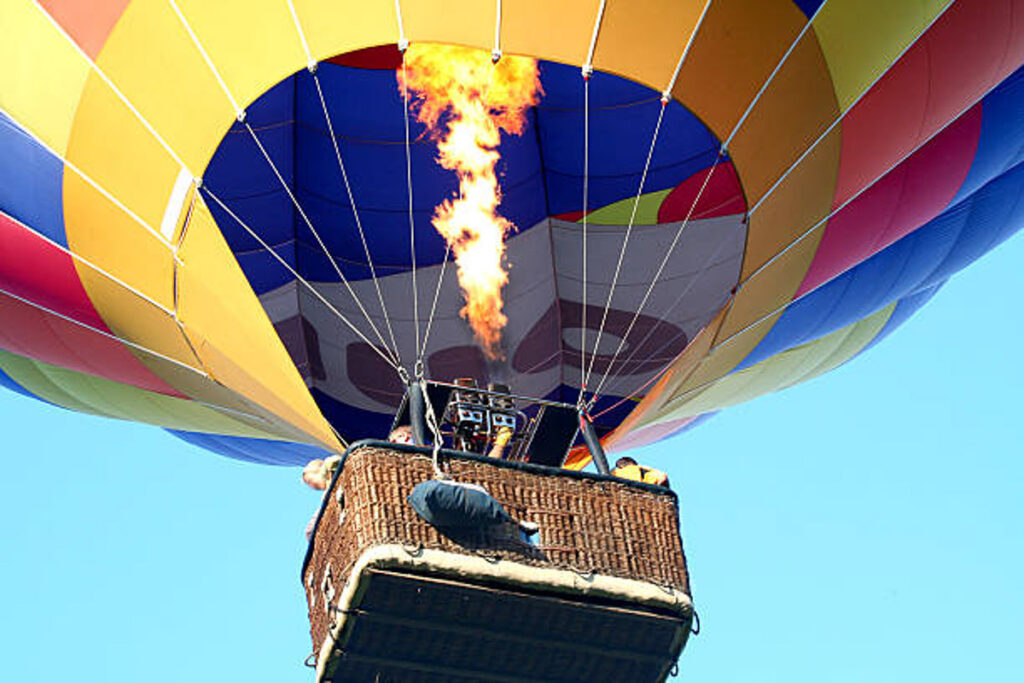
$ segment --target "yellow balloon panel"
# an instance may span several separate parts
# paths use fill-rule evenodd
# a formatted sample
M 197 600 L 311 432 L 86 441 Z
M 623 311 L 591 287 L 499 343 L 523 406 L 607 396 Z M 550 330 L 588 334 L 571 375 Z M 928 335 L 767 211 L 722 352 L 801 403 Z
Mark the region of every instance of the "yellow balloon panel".
M 541 55 L 550 60 L 580 66 L 585 62 L 599 3 L 597 0 L 565 0 L 561 2 L 552 2 L 548 0 L 505 0 L 502 4 L 502 24 L 501 31 L 502 49 L 510 53 L 537 56 Z
M 756 204 L 770 187 L 817 139 L 839 116 L 828 68 L 812 31 L 808 31 L 800 40 L 740 126 L 730 146 L 730 152 L 735 159 L 743 161 L 738 166 L 749 207 Z M 830 201 L 834 189 L 833 183 L 823 182 L 805 188 L 805 201 Z M 830 163 L 838 169 L 839 162 L 837 149 Z M 818 166 L 816 171 L 825 172 L 826 177 L 830 175 Z
M 0 49 L 0 107 L 11 117 L 58 154 L 63 155 L 67 145 L 76 106 L 90 69 L 89 65 L 76 48 L 56 27 L 37 4 L 19 0 L 4 0 L 0 5 L 0 25 L 2 32 Z
M 765 0 L 757 2 L 712 2 L 678 78 L 672 95 L 704 121 L 721 141 L 727 138 L 805 23 L 807 17 L 789 0 Z M 756 160 L 736 164 L 740 178 L 744 177 L 743 166 Z
M 398 42 L 398 28 L 394 2 L 366 2 L 362 0 L 292 0 L 314 59 L 321 60 L 343 53 L 367 47 Z
M 299 34 L 287 4 L 282 0 L 176 0 L 179 8 L 226 85 L 228 90 L 243 109 L 271 86 L 305 65 L 306 61 Z
M 799 346 L 725 377 L 707 388 L 671 402 L 660 416 L 656 423 L 670 421 L 727 408 L 808 380 L 843 364 L 854 356 L 875 337 L 888 320 L 896 305 L 892 304 L 871 316 L 807 344 Z
M 204 203 L 197 201 L 193 209 L 180 254 L 185 264 L 178 270 L 179 315 L 205 367 L 219 382 L 285 420 L 329 448 L 338 449 L 340 444 L 314 402 L 294 364 L 284 347 Z
M 202 370 L 201 364 L 194 354 L 178 324 L 169 313 L 140 298 L 119 284 L 79 264 L 78 269 L 81 280 L 95 307 L 113 333 L 120 338 L 130 341 L 154 353 L 148 354 L 141 351 L 133 352 L 144 362 L 155 353 L 196 370 Z
M 137 301 L 141 299 L 113 281 L 115 277 L 168 310 L 173 308 L 172 250 L 169 244 L 73 172 L 65 172 L 63 181 L 64 217 L 69 249 L 94 264 L 96 269 L 77 262 L 78 271 L 89 292 L 89 283 L 94 282 L 104 288 L 112 286 L 123 291 Z M 103 297 L 90 292 L 90 297 L 106 319 L 108 313 L 115 319 L 120 318 L 127 322 L 126 316 L 116 314 L 115 310 L 103 308 Z
M 67 158 L 100 186 L 137 215 L 155 231 L 159 229 L 172 188 L 181 168 L 154 136 L 100 77 L 93 73 L 85 84 L 68 147 Z M 136 223 L 136 229 L 144 229 Z
M 751 277 L 754 272 L 830 214 L 833 204 L 833 197 L 838 176 L 841 147 L 841 127 L 837 126 L 811 150 L 808 154 L 771 192 L 750 216 L 750 224 L 742 272 L 741 282 Z M 812 253 L 799 271 L 801 278 L 809 266 Z M 823 223 L 816 231 L 820 237 L 827 223 Z M 758 289 L 763 289 L 763 282 L 758 282 Z
M 845 111 L 953 1 L 946 0 L 832 0 L 822 8 L 813 26 L 829 65 L 841 111 Z
M 168 2 L 132 2 L 111 33 L 96 62 L 184 162 L 193 175 L 198 175 L 205 167 L 224 134 L 235 118 L 235 111 L 182 24 Z
M 476 0 L 402 0 L 400 4 L 406 36 L 410 41 L 440 42 L 480 47 L 489 51 L 494 47 L 494 34 L 496 22 L 496 3 Z
M 672 76 L 688 41 L 697 27 L 698 21 L 707 0 L 682 0 L 668 4 L 657 0 L 611 0 L 607 3 L 595 52 L 594 65 L 601 70 L 619 74 L 646 84 L 660 92 L 669 87 Z

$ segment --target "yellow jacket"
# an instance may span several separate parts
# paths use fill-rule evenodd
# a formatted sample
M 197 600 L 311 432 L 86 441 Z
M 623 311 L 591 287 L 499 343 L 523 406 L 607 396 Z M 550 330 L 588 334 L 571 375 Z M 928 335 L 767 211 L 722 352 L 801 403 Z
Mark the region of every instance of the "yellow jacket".
M 651 468 L 644 467 L 637 465 L 628 465 L 621 468 L 616 468 L 612 471 L 612 475 L 622 478 L 645 483 L 663 486 L 667 486 L 668 478 L 664 472 Z

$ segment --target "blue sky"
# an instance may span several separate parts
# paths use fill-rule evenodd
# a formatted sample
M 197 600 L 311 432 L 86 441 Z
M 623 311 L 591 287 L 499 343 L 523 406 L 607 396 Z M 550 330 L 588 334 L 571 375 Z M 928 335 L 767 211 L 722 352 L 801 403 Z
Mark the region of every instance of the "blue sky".
M 680 495 L 684 536 L 703 633 L 690 641 L 681 661 L 682 680 L 695 682 L 1016 681 L 1024 679 L 1019 647 L 1024 640 L 1024 586 L 1017 576 L 1024 561 L 1024 437 L 1020 429 L 1024 372 L 1018 354 L 1024 334 L 1024 237 L 1017 236 L 949 283 L 912 321 L 868 354 L 814 382 L 733 409 L 683 436 L 641 451 L 638 459 L 667 470 Z M 0 478 L 0 602 L 0 665 L 4 679 L 24 683 L 68 678 L 80 683 L 248 680 L 287 683 L 312 680 L 302 662 L 311 649 L 298 573 L 304 549 L 303 528 L 319 499 L 299 483 L 298 471 L 242 464 L 201 451 L 155 429 L 78 415 L 0 391 L 3 474 Z

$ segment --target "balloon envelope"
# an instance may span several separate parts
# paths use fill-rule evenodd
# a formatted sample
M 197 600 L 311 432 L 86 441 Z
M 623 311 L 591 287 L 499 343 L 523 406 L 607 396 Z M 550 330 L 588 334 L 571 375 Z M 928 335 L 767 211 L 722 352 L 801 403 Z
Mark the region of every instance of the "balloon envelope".
M 1024 155 L 1024 31 L 1013 29 L 1020 2 L 922 3 L 911 8 L 871 2 L 653 3 L 608 2 L 594 44 L 594 3 L 511 3 L 500 19 L 501 50 L 538 57 L 544 94 L 523 135 L 502 140 L 500 212 L 518 227 L 506 242 L 510 280 L 505 292 L 504 364 L 488 364 L 459 313 L 462 301 L 444 243 L 430 224 L 434 207 L 457 191 L 456 178 L 437 164 L 435 142 L 407 111 L 394 74 L 401 66 L 395 9 L 302 2 L 242 2 L 170 4 L 120 0 L 83 10 L 73 3 L 13 1 L 2 8 L 6 69 L 0 85 L 0 385 L 66 408 L 160 425 L 186 440 L 225 455 L 272 464 L 297 464 L 353 439 L 384 435 L 404 389 L 394 364 L 411 370 L 418 358 L 431 379 L 503 377 L 518 393 L 575 402 L 584 384 L 608 447 L 621 450 L 668 437 L 731 405 L 818 376 L 862 353 L 902 324 L 954 274 L 1019 229 Z M 400 3 L 406 38 L 493 48 L 495 16 L 472 4 L 439 18 L 427 2 Z M 592 57 L 596 72 L 585 82 L 579 68 Z

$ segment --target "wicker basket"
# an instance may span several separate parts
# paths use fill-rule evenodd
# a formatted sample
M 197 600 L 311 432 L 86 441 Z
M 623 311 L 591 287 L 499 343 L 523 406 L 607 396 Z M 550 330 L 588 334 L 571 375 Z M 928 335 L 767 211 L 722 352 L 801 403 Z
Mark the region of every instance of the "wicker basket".
M 667 489 L 611 478 L 499 461 L 445 451 L 444 464 L 453 480 L 483 485 L 515 519 L 539 523 L 539 540 L 531 544 L 509 529 L 457 538 L 446 536 L 420 518 L 406 500 L 414 486 L 433 477 L 430 453 L 419 449 L 373 442 L 351 447 L 324 501 L 303 570 L 319 679 L 350 680 L 396 680 L 614 680 L 634 681 L 663 679 L 684 645 L 692 612 L 675 495 Z M 524 642 L 548 626 L 557 630 L 509 652 L 516 662 L 478 663 L 482 651 L 493 653 L 513 642 L 528 613 L 537 621 L 519 636 Z M 416 659 L 420 664 L 388 669 L 391 657 L 402 661 L 402 647 L 424 647 L 427 628 L 445 654 Z M 620 647 L 587 645 L 568 629 L 615 629 L 606 636 Z M 607 672 L 614 668 L 610 651 L 627 652 L 622 678 L 588 675 L 586 671 Z M 370 626 L 355 626 L 359 614 L 369 624 L 368 600 L 383 625 L 370 639 Z M 457 611 L 444 617 L 451 601 L 483 611 L 476 620 Z M 569 656 L 578 658 L 576 675 L 566 677 Z M 474 674 L 459 673 L 471 656 Z M 516 654 L 525 651 L 539 661 L 525 662 Z M 391 605 L 404 590 L 414 597 Z M 373 639 L 379 644 L 378 654 L 365 650 Z M 452 652 L 463 635 L 465 653 Z M 362 640 L 359 654 L 352 648 L 353 638 Z M 405 628 L 404 645 L 393 640 Z M 337 659 L 348 662 L 340 675 Z M 412 624 L 417 609 L 424 619 Z M 624 648 L 624 639 L 638 642 Z

